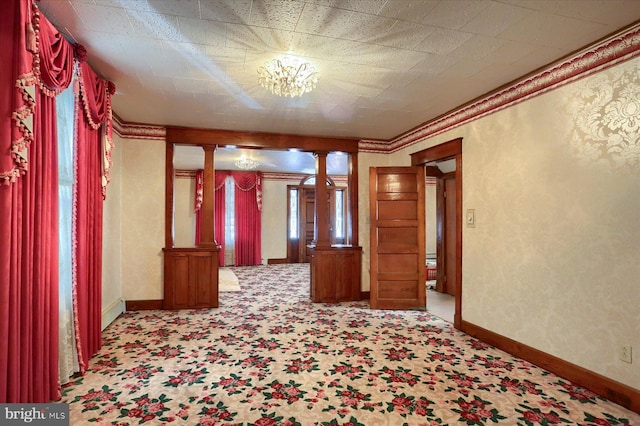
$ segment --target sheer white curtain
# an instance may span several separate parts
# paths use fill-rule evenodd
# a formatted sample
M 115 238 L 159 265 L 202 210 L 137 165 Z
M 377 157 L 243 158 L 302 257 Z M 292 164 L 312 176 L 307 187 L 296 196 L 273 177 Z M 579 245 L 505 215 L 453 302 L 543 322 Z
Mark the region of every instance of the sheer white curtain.
M 74 129 L 74 96 L 72 84 L 56 98 L 58 135 L 59 199 L 59 340 L 59 372 L 61 384 L 67 383 L 72 375 L 79 370 L 73 323 L 72 272 L 72 200 L 74 177 L 73 159 L 74 153 L 73 141 Z

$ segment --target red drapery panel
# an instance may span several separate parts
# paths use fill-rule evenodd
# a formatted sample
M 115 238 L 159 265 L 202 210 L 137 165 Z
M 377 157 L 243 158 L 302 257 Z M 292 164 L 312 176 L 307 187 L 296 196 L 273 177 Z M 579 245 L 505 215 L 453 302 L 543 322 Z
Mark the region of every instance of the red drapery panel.
M 95 74 L 85 61 L 79 65 L 79 74 L 78 78 L 80 93 L 76 101 L 76 156 L 74 164 L 76 180 L 74 187 L 74 216 L 75 220 L 73 232 L 74 246 L 73 260 L 74 282 L 74 302 L 77 348 L 81 373 L 85 371 L 88 359 L 101 348 L 101 328 L 102 254 L 102 225 L 103 203 L 102 180 L 102 162 L 103 158 L 101 124 L 111 118 L 110 92 L 113 88 Z M 84 52 L 80 45 L 75 47 L 80 61 Z
M 224 267 L 225 233 L 224 231 L 225 227 L 225 181 L 230 172 L 226 171 L 217 171 L 214 173 L 215 209 L 214 215 L 215 227 L 215 233 L 214 237 L 216 241 L 221 248 L 219 255 L 219 265 Z M 199 247 L 201 235 L 202 211 L 201 211 L 203 192 L 203 178 L 204 174 L 203 170 L 196 170 L 196 182 L 194 200 L 194 206 L 196 213 L 196 228 L 195 245 Z
M 262 263 L 261 254 L 261 204 L 262 190 L 261 186 L 262 174 L 259 172 L 234 172 L 230 172 L 235 182 L 235 261 L 236 265 L 254 265 Z
M 195 184 L 194 205 L 194 209 L 196 217 L 195 234 L 195 247 L 199 246 L 201 237 L 202 210 L 203 192 L 203 187 L 204 171 L 201 169 L 196 171 Z
M 0 402 L 44 402 L 59 399 L 58 368 L 58 213 L 57 137 L 55 95 L 70 83 L 73 71 L 73 52 L 71 47 L 36 9 L 32 10 L 29 1 L 12 0 L 3 3 L 3 12 L 0 16 L 0 38 L 4 41 L 0 56 L 3 70 L 0 79 L 1 116 L 0 129 L 0 179 L 9 185 L 0 185 L 0 207 L 4 217 L 0 224 L 0 274 L 2 281 L 0 288 L 0 370 Z
M 225 256 L 224 256 L 226 248 L 225 241 L 225 223 L 226 201 L 226 190 L 225 186 L 226 180 L 229 175 L 229 171 L 215 171 L 215 210 L 214 214 L 215 232 L 215 237 L 216 241 L 221 248 L 219 255 L 219 266 L 225 266 Z

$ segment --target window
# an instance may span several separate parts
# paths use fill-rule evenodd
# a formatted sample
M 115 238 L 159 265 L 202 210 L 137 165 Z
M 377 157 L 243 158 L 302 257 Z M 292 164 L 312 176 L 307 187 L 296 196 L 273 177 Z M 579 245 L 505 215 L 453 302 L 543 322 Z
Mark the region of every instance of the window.
M 335 223 L 335 240 L 343 240 L 345 236 L 344 235 L 344 190 L 336 190 Z
M 299 225 L 298 220 L 299 216 L 298 211 L 298 207 L 299 203 L 298 198 L 298 188 L 289 188 L 289 239 L 299 239 Z

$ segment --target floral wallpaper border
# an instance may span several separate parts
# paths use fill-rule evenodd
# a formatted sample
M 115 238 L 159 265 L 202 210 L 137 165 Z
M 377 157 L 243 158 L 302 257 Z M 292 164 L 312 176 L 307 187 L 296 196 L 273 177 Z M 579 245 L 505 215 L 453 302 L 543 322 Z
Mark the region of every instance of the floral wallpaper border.
M 632 28 L 598 44 L 550 68 L 543 70 L 527 79 L 481 99 L 466 107 L 457 110 L 437 120 L 427 123 L 388 142 L 371 140 L 361 140 L 359 144 L 359 151 L 366 152 L 394 152 L 474 120 L 498 111 L 576 80 L 635 57 L 640 56 L 640 24 Z

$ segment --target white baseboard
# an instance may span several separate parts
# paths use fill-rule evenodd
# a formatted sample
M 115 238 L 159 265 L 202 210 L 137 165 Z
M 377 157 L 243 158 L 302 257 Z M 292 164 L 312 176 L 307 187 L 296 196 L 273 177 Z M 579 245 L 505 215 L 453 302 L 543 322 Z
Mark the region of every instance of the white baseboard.
M 119 298 L 109 305 L 107 308 L 103 309 L 102 316 L 102 331 L 121 314 L 125 311 L 125 302 L 123 298 Z

